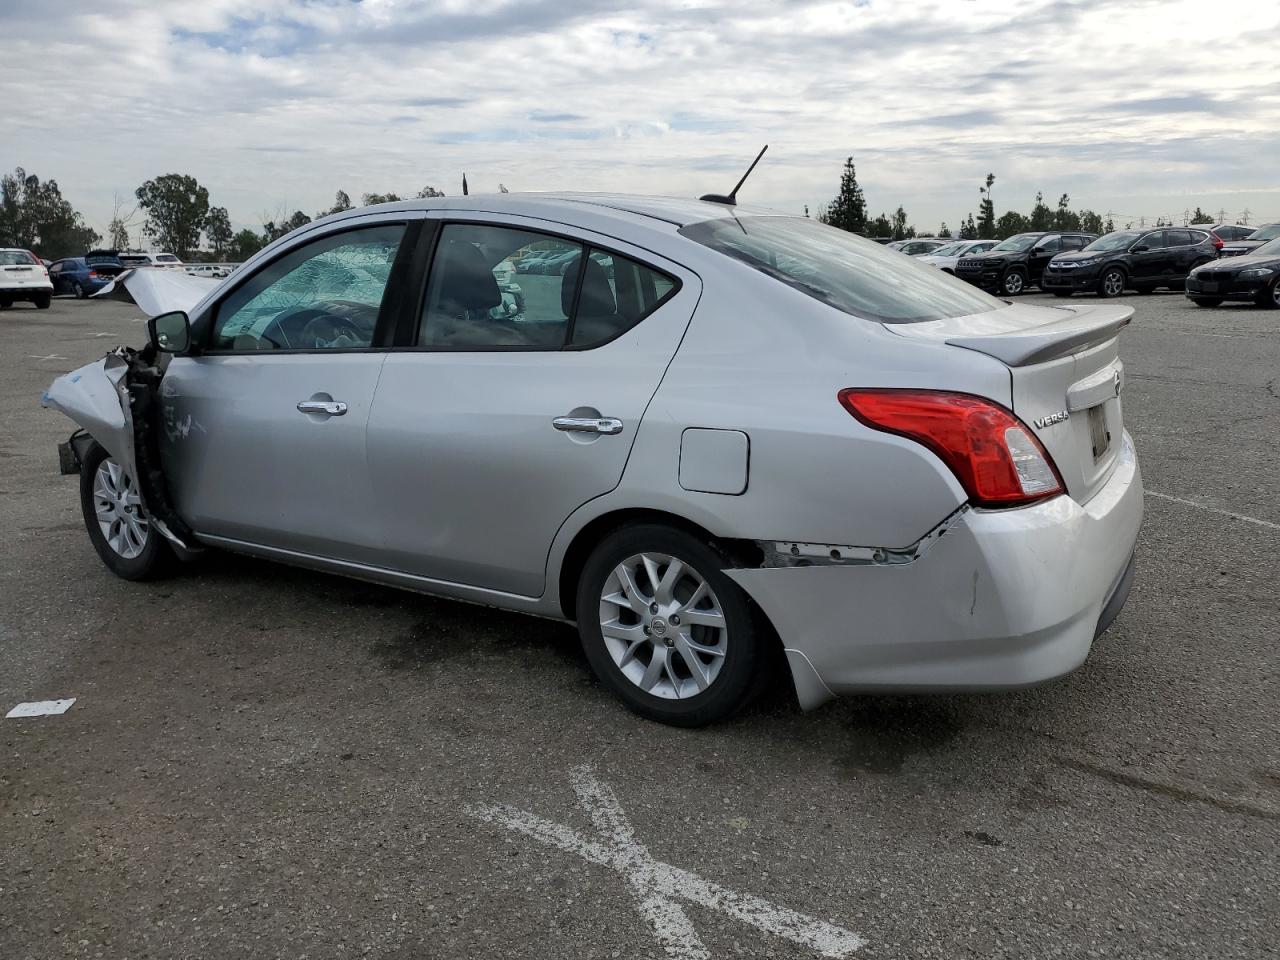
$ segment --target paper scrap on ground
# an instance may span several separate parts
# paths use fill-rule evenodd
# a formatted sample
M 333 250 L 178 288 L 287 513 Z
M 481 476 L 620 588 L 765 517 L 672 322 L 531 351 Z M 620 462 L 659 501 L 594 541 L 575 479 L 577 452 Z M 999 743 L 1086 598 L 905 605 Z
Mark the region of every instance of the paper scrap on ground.
M 76 698 L 63 699 L 20 703 L 6 714 L 6 719 L 55 715 L 65 713 L 75 701 Z

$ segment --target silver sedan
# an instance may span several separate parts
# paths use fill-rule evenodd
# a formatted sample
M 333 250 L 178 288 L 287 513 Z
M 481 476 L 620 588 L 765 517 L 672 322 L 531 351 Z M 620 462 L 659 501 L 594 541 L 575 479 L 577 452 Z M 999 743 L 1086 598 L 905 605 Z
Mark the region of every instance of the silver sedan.
M 44 400 L 82 426 L 61 449 L 64 472 L 79 471 L 87 533 L 103 561 L 120 576 L 139 580 L 212 547 L 577 623 L 591 668 L 632 709 L 649 718 L 690 727 L 727 717 L 772 677 L 786 673 L 805 709 L 840 694 L 872 690 L 985 690 L 1037 684 L 1076 669 L 1128 596 L 1142 508 L 1141 481 L 1132 441 L 1123 428 L 1118 336 L 1132 309 L 1109 304 L 1049 308 L 1007 303 L 875 243 L 807 220 L 715 202 L 590 195 L 508 195 L 422 200 L 354 210 L 312 223 L 273 244 L 219 284 L 180 276 L 144 302 L 180 307 L 152 317 L 148 347 L 123 349 L 54 382 Z

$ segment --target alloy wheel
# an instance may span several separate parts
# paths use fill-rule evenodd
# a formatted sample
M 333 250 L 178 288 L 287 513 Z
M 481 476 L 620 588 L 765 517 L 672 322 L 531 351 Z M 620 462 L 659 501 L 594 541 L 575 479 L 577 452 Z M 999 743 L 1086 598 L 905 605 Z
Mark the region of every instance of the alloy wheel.
M 675 557 L 647 551 L 630 557 L 618 564 L 605 580 L 599 604 L 600 626 L 605 645 L 616 666 L 629 681 L 647 693 L 665 699 L 685 699 L 709 689 L 723 668 L 729 640 L 726 616 L 709 582 L 690 565 Z
M 1118 271 L 1113 270 L 1108 272 L 1104 275 L 1102 283 L 1104 294 L 1109 297 L 1115 297 L 1123 293 L 1124 285 L 1124 276 Z
M 1012 271 L 1004 278 L 1004 285 L 1005 293 L 1009 295 L 1017 295 L 1022 292 L 1024 285 L 1024 279 L 1021 273 L 1016 271 Z
M 141 497 L 132 479 L 117 462 L 106 457 L 98 466 L 94 476 L 93 499 L 96 518 L 104 539 L 114 552 L 125 559 L 131 559 L 140 555 L 146 547 L 150 532 L 149 522 L 143 509 Z
M 1280 308 L 1280 280 L 1278 280 L 1271 286 L 1271 299 L 1273 304 L 1276 308 Z

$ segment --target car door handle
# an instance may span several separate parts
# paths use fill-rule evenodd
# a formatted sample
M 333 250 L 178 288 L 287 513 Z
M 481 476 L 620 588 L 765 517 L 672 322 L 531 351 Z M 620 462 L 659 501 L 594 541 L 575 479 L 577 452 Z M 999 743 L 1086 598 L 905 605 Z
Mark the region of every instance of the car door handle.
M 558 430 L 568 432 L 579 432 L 610 435 L 615 435 L 621 433 L 624 426 L 620 419 L 604 417 L 595 418 L 587 417 L 558 417 L 553 420 L 553 426 Z
M 332 416 L 342 416 L 349 410 L 347 404 L 339 401 L 308 400 L 297 403 L 297 410 L 305 414 L 318 414 Z

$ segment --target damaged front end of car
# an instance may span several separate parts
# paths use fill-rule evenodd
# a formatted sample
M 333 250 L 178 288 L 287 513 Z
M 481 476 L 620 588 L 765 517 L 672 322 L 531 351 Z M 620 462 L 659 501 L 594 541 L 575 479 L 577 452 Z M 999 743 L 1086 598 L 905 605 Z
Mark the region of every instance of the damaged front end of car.
M 94 442 L 101 446 L 136 482 L 144 509 L 151 523 L 180 555 L 201 550 L 190 529 L 173 507 L 162 470 L 159 441 L 163 427 L 159 388 L 163 375 L 163 353 L 157 348 L 152 320 L 152 342 L 140 350 L 123 346 L 113 349 L 103 358 L 57 378 L 41 397 L 42 406 L 60 411 L 81 427 L 59 446 L 59 463 L 62 474 L 79 474 Z

